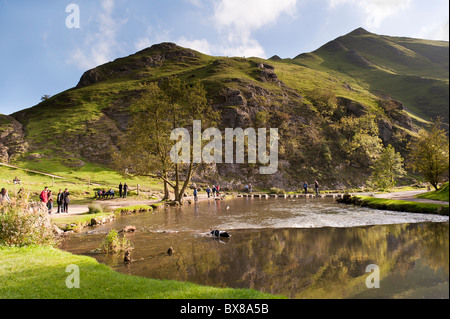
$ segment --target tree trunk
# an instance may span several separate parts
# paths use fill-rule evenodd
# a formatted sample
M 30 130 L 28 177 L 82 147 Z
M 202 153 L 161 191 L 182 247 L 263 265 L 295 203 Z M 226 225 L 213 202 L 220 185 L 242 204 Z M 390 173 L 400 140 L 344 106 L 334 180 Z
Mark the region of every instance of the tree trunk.
M 169 200 L 170 198 L 169 186 L 167 182 L 165 180 L 164 182 L 164 198 L 161 200 Z
M 185 180 L 181 190 L 180 193 L 180 205 L 182 200 L 186 189 L 189 184 L 193 174 L 193 164 L 191 161 L 189 168 L 188 174 Z

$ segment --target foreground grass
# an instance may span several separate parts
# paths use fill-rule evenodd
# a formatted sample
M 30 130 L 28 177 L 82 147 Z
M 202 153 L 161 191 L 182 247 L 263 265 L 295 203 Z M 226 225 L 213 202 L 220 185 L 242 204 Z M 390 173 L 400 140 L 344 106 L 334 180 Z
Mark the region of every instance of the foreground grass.
M 419 198 L 435 200 L 446 201 L 448 202 L 449 200 L 449 184 L 447 181 L 441 188 L 436 191 L 428 192 L 424 194 L 417 195 L 416 197 Z
M 368 208 L 387 210 L 407 212 L 415 213 L 430 214 L 449 215 L 449 205 L 432 204 L 428 203 L 424 203 L 409 201 L 388 199 L 376 198 L 368 196 L 355 196 L 355 203 L 364 207 L 370 207 Z
M 188 283 L 169 280 L 158 280 L 122 274 L 114 271 L 105 265 L 99 263 L 91 257 L 74 255 L 55 248 L 38 246 L 32 246 L 21 248 L 0 247 L 0 299 L 258 299 L 281 298 L 272 295 L 248 289 L 217 288 Z M 66 272 L 67 265 L 78 265 L 80 272 L 80 288 L 67 288 L 66 279 L 73 272 Z

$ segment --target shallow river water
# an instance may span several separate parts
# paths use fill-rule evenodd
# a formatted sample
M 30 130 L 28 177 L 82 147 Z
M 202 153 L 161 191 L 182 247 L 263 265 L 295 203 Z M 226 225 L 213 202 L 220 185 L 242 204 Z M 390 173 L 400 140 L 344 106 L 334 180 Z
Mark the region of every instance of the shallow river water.
M 231 200 L 202 202 L 178 208 L 159 209 L 154 212 L 119 217 L 112 223 L 96 227 L 86 233 L 71 236 L 62 242 L 61 248 L 73 253 L 89 255 L 119 272 L 159 279 L 172 279 L 219 287 L 249 288 L 294 298 L 449 298 L 449 230 L 448 217 L 444 216 L 391 212 L 337 204 L 331 199 L 237 198 Z M 134 246 L 131 254 L 135 262 L 124 265 L 123 254 L 97 254 L 89 252 L 99 247 L 106 233 L 113 228 L 119 230 L 128 225 L 136 226 L 137 232 L 125 234 Z M 230 238 L 218 239 L 208 235 L 211 229 L 225 230 L 232 234 Z M 370 272 L 369 265 L 375 265 L 379 271 L 379 288 L 368 288 L 367 282 L 373 283 L 375 273 Z M 168 247 L 173 247 L 174 252 L 171 256 L 167 254 Z

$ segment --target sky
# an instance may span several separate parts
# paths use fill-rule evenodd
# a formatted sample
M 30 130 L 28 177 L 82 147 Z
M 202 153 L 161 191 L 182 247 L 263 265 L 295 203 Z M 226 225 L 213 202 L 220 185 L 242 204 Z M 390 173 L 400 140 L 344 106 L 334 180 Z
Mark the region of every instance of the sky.
M 292 58 L 301 53 L 313 51 L 326 43 L 359 27 L 377 34 L 449 41 L 449 0 L 187 0 L 39 0 L 0 0 L 0 113 L 8 115 L 39 103 L 43 95 L 53 95 L 76 86 L 80 78 L 85 71 L 118 58 L 127 56 L 154 44 L 169 42 L 215 56 L 255 56 L 265 58 L 277 55 L 283 58 Z

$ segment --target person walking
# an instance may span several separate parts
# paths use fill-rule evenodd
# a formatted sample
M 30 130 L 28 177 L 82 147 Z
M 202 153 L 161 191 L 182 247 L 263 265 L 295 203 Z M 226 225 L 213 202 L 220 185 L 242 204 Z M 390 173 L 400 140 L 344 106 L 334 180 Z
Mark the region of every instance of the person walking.
M 207 185 L 206 191 L 208 198 L 210 198 L 211 188 L 208 186 Z
M 216 191 L 216 186 L 213 185 L 212 191 L 213 195 L 213 198 L 215 198 L 216 193 L 217 189 Z
M 123 189 L 123 198 L 126 198 L 127 196 L 128 189 L 128 185 L 125 183 L 124 182 Z
M 45 203 L 43 204 L 47 205 L 48 199 L 48 188 L 47 185 L 41 193 L 40 196 L 41 203 Z
M 314 184 L 316 195 L 319 195 L 319 184 L 317 180 L 315 180 Z
M 197 188 L 194 188 L 193 193 L 195 203 L 196 202 L 198 201 L 198 192 Z
M 0 204 L 4 204 L 9 203 L 11 202 L 10 198 L 8 194 L 8 191 L 4 188 L 2 188 L 0 194 Z
M 308 185 L 306 181 L 305 181 L 303 186 L 305 194 L 308 194 Z
M 119 198 L 123 197 L 122 196 L 122 192 L 123 186 L 121 182 L 119 184 Z
M 248 189 L 249 189 L 249 193 L 252 193 L 252 184 L 249 184 Z
M 66 188 L 63 194 L 63 200 L 64 198 L 63 205 L 63 209 L 64 213 L 68 214 L 69 213 L 68 210 L 68 206 L 70 202 L 70 196 L 69 198 L 70 193 L 69 193 L 67 188 Z
M 64 212 L 63 209 L 63 193 L 61 189 L 59 189 L 59 191 L 57 195 L 57 210 L 56 214 L 62 213 Z
M 48 192 L 48 197 L 47 195 L 48 200 L 47 205 L 48 210 L 48 214 L 52 214 L 53 204 L 53 197 L 52 192 L 50 189 Z
M 220 185 L 216 185 L 216 190 L 217 196 L 221 196 L 219 195 L 220 191 Z

